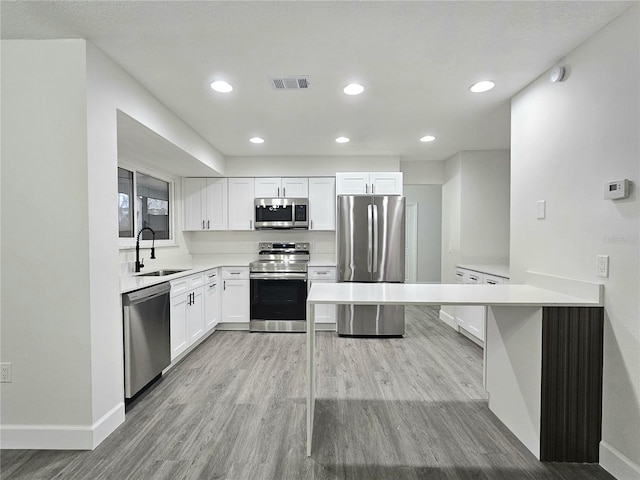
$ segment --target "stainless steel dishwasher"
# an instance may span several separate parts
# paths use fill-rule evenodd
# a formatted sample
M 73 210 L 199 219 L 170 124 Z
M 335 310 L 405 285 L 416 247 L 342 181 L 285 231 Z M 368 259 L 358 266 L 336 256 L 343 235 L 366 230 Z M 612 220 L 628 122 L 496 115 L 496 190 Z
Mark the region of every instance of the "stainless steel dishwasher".
M 123 297 L 124 349 L 125 381 L 125 398 L 130 399 L 159 374 L 171 363 L 170 338 L 170 304 L 169 297 L 170 283 L 163 283 L 122 295 Z

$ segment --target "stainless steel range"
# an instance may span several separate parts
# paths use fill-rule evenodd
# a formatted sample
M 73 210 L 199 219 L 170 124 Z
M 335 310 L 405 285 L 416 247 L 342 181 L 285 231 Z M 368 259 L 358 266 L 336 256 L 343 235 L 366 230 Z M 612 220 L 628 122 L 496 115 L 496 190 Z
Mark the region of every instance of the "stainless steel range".
M 264 242 L 259 244 L 259 260 L 250 263 L 250 332 L 306 332 L 307 267 L 309 260 L 309 252 L 310 244 L 305 242 Z

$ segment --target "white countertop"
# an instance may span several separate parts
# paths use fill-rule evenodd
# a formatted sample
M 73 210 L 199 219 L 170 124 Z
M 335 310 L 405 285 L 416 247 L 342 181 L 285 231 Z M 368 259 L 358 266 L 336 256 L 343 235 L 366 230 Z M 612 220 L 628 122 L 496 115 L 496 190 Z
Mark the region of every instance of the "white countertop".
M 313 304 L 355 304 L 366 305 L 389 304 L 420 305 L 457 305 L 518 306 L 602 306 L 600 299 L 578 297 L 529 285 L 477 285 L 455 284 L 396 284 L 374 283 L 313 283 L 306 302 Z
M 510 268 L 509 264 L 457 264 L 456 267 L 474 271 L 476 272 L 489 274 L 505 278 L 510 278 Z
M 191 265 L 179 264 L 157 268 L 146 269 L 141 273 L 157 271 L 163 269 L 183 269 L 184 271 L 179 273 L 163 276 L 144 276 L 135 273 L 125 274 L 120 277 L 120 293 L 126 293 L 161 283 L 171 281 L 183 277 L 204 272 L 211 269 L 221 267 L 236 267 L 241 266 L 248 267 L 249 263 L 257 258 L 255 255 L 221 255 L 217 256 L 208 256 L 202 259 L 195 259 Z

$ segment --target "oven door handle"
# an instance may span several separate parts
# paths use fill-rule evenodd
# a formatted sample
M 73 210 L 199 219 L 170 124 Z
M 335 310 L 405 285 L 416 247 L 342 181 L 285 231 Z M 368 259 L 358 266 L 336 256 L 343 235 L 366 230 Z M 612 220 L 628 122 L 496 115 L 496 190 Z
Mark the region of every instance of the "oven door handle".
M 250 273 L 250 280 L 302 280 L 307 280 L 307 273 L 293 273 L 279 273 L 275 274 L 271 273 Z

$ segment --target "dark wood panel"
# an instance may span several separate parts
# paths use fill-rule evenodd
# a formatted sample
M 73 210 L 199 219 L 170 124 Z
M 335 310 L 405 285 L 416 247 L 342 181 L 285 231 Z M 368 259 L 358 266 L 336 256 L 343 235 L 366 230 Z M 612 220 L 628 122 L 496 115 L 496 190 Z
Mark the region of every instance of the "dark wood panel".
M 599 443 L 601 439 L 603 350 L 603 307 L 548 307 L 543 309 L 542 362 L 541 453 L 541 461 L 598 463 L 599 458 Z

